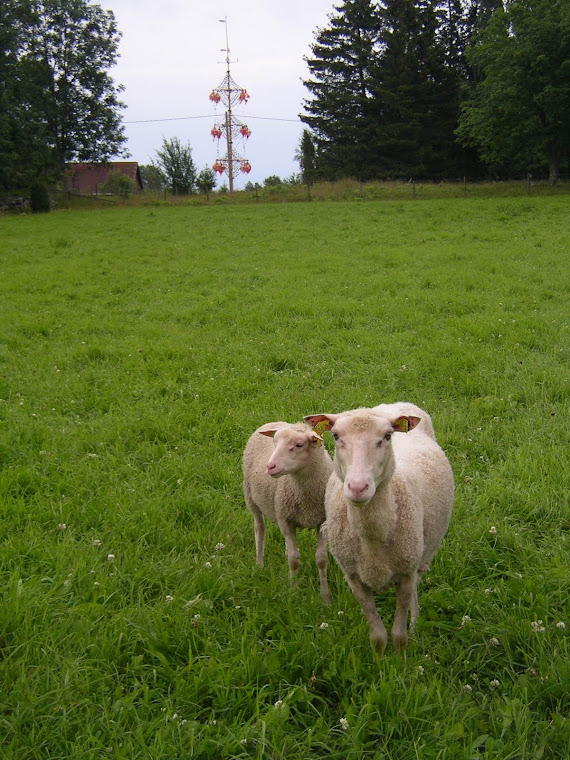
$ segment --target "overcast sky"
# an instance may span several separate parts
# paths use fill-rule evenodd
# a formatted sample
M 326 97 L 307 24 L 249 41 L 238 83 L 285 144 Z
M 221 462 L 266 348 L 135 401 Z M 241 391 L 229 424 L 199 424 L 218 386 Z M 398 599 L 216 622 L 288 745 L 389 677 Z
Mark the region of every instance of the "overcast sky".
M 303 57 L 309 54 L 318 27 L 328 26 L 327 15 L 333 11 L 333 0 L 139 0 L 97 0 L 103 8 L 113 11 L 121 36 L 119 63 L 110 72 L 115 82 L 126 86 L 121 98 L 127 106 L 123 114 L 131 159 L 145 165 L 155 158 L 164 138 L 176 137 L 191 145 L 193 158 L 198 170 L 213 164 L 217 156 L 217 141 L 213 142 L 210 131 L 216 120 L 216 109 L 207 96 L 225 77 L 226 25 L 219 20 L 227 18 L 232 78 L 250 94 L 248 105 L 235 110 L 237 115 L 253 132 L 241 154 L 251 162 L 252 170 L 249 175 L 239 174 L 235 189 L 243 188 L 247 180 L 262 183 L 267 176 L 278 174 L 283 179 L 300 170 L 293 156 L 298 147 L 303 127 L 297 116 L 308 93 L 301 80 L 309 75 Z M 225 111 L 218 107 L 218 122 Z M 224 145 L 219 144 L 220 155 L 225 152 Z

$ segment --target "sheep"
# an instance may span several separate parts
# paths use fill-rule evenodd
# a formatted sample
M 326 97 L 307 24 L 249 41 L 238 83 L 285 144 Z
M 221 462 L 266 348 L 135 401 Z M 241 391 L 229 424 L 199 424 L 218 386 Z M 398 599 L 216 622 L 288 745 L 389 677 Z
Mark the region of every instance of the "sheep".
M 397 402 L 390 404 L 381 404 L 372 408 L 373 412 L 389 418 L 403 416 L 417 416 L 420 420 L 416 428 L 417 432 L 422 431 L 435 441 L 436 439 L 432 421 L 430 415 L 424 410 L 414 404 L 407 402 Z
M 264 516 L 277 523 L 285 540 L 291 585 L 296 586 L 296 573 L 300 563 L 300 554 L 296 540 L 297 527 L 317 530 L 318 537 L 315 559 L 319 574 L 322 598 L 330 605 L 331 597 L 327 581 L 327 557 L 326 540 L 320 528 L 325 519 L 324 496 L 327 483 L 332 470 L 332 461 L 320 436 L 304 423 L 273 422 L 261 426 L 250 436 L 244 451 L 242 465 L 245 503 L 253 515 L 254 519 L 257 564 L 263 568 L 264 561 L 265 525 Z
M 409 405 L 397 405 L 363 408 L 337 414 L 308 415 L 304 420 L 321 432 L 330 430 L 335 440 L 334 470 L 328 482 L 325 497 L 326 521 L 323 527 L 332 554 L 341 568 L 368 621 L 372 647 L 381 657 L 387 645 L 387 631 L 375 606 L 373 591 L 379 592 L 394 584 L 397 588 L 395 616 L 391 634 L 395 649 L 404 655 L 408 644 L 407 619 L 410 611 L 412 629 L 419 614 L 417 591 L 420 574 L 427 570 L 448 528 L 453 505 L 454 481 L 449 461 L 435 440 L 431 421 L 424 417 L 423 431 L 419 416 L 400 412 Z

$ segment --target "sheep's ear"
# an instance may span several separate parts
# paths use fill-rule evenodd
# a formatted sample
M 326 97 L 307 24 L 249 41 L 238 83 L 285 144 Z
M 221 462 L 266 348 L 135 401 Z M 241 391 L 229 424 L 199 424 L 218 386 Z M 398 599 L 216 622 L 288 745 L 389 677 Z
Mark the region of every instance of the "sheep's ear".
M 317 434 L 321 435 L 332 428 L 335 422 L 337 415 L 323 414 L 317 414 L 315 415 L 308 415 L 303 418 L 306 423 L 315 430 Z
M 320 435 L 315 432 L 314 432 L 311 439 L 311 444 L 314 446 L 321 447 L 323 444 L 323 439 Z
M 279 428 L 272 428 L 268 429 L 257 431 L 261 434 L 265 436 L 273 438 L 278 429 Z
M 407 433 L 414 429 L 420 422 L 421 418 L 413 416 L 402 416 L 393 421 L 393 426 L 395 431 L 403 432 Z

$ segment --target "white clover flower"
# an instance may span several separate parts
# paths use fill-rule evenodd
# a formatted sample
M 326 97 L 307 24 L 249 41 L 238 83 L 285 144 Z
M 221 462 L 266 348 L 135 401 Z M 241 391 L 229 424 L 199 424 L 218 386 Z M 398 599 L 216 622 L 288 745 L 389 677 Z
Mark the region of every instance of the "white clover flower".
M 419 665 L 417 669 L 419 675 L 423 675 L 425 671 L 424 667 L 420 665 Z
M 58 525 L 58 529 L 63 530 L 65 530 L 67 527 L 65 523 L 59 523 Z
M 174 599 L 175 598 L 171 595 L 166 595 L 165 600 L 166 603 L 170 604 Z
M 347 719 L 343 717 L 344 718 L 340 718 L 340 725 L 342 730 L 347 731 L 349 727 L 349 724 Z
M 100 583 L 96 581 L 94 583 L 94 587 L 99 587 L 100 585 Z
M 198 620 L 202 617 L 201 616 L 200 613 L 196 613 L 193 617 L 193 619 Z
M 321 630 L 326 629 L 330 626 L 329 625 L 327 622 L 322 622 L 319 627 Z
M 337 613 L 338 616 L 341 616 L 345 614 L 344 611 L 340 610 Z
M 212 564 L 208 561 L 207 560 L 204 564 L 204 566 L 206 569 L 210 569 L 212 568 Z
M 497 534 L 497 529 L 494 525 L 489 528 L 489 533 L 493 535 Z
M 556 623 L 556 627 L 560 629 L 565 629 L 566 627 L 566 626 L 565 622 L 561 621 L 560 621 Z
M 495 592 L 495 589 L 493 588 L 488 588 L 484 590 L 485 595 L 487 595 L 491 594 Z
M 544 625 L 542 620 L 537 620 L 539 621 L 532 621 L 531 623 L 531 627 L 533 631 L 533 632 L 540 633 L 544 632 L 546 629 Z
M 95 539 L 92 545 L 95 547 L 99 547 L 101 544 L 101 540 L 99 539 Z
M 274 704 L 274 708 L 277 709 L 281 708 L 283 704 L 283 701 L 281 700 L 277 700 Z
M 247 746 L 248 740 L 246 738 L 242 738 L 239 743 L 243 746 Z
M 465 684 L 463 687 L 464 691 L 468 692 L 472 692 L 473 691 L 472 687 L 468 684 Z
M 220 543 L 217 543 L 215 547 L 216 551 L 220 552 L 221 551 L 225 548 L 225 545 L 223 543 L 219 542 Z
M 499 680 L 495 679 L 493 679 L 490 683 L 491 687 L 496 688 L 500 686 L 500 684 Z
M 499 641 L 496 637 L 492 637 L 489 641 L 489 645 L 493 647 L 499 646 Z
M 111 553 L 109 553 L 107 558 L 109 562 L 113 563 L 115 559 L 115 555 Z
M 463 627 L 467 624 L 466 623 L 471 621 L 471 619 L 469 615 L 464 615 L 462 618 L 461 623 L 461 627 Z

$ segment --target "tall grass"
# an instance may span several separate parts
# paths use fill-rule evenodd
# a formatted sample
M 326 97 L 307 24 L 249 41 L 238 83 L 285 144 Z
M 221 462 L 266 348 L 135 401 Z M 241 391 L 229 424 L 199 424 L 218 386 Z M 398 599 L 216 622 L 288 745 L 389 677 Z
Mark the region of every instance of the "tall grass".
M 349 201 L 406 201 L 497 198 L 510 197 L 545 197 L 568 195 L 569 183 L 562 180 L 553 187 L 543 180 L 483 182 L 472 182 L 464 180 L 434 182 L 407 180 L 359 182 L 350 178 L 333 182 L 317 182 L 308 189 L 304 184 L 290 184 L 285 182 L 276 186 L 259 187 L 247 190 L 238 189 L 232 194 L 217 192 L 208 195 L 198 194 L 175 196 L 166 191 L 156 192 L 146 191 L 139 195 L 132 195 L 126 200 L 118 196 L 77 196 L 59 192 L 55 198 L 57 208 L 91 208 L 95 206 L 124 205 L 130 206 L 197 205 L 237 205 L 265 203 Z
M 415 758 L 566 758 L 570 751 L 568 615 L 568 275 L 569 221 L 563 197 L 377 203 L 131 208 L 0 218 L 0 498 L 2 503 L 0 641 L 0 748 L 9 760 L 72 758 Z M 420 591 L 421 617 L 404 662 L 390 651 L 378 662 L 371 651 L 365 622 L 337 567 L 330 563 L 332 607 L 323 607 L 313 561 L 314 537 L 302 534 L 299 587 L 291 590 L 279 530 L 270 525 L 265 569 L 254 565 L 253 522 L 242 503 L 240 461 L 246 438 L 262 422 L 403 399 L 428 408 L 454 470 L 458 492 L 450 531 Z M 379 610 L 389 626 L 393 617 L 394 593 L 378 596 Z

